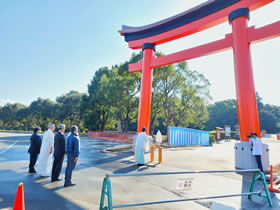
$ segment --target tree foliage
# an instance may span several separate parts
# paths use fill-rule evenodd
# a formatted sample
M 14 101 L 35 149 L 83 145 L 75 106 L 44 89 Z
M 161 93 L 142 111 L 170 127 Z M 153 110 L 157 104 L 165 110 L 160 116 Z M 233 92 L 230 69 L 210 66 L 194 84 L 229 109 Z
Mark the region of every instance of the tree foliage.
M 68 128 L 72 125 L 76 125 L 80 128 L 83 128 L 82 115 L 81 116 L 80 105 L 81 101 L 84 94 L 82 94 L 76 91 L 70 91 L 70 92 L 66 94 L 56 98 L 56 101 L 58 106 L 58 110 L 61 110 L 57 113 L 58 119 L 56 119 L 65 124 Z
M 206 129 L 209 130 L 215 130 L 215 127 L 224 127 L 224 125 L 229 125 L 233 128 L 238 122 L 237 108 L 236 101 L 237 100 L 231 99 L 227 99 L 229 100 L 225 100 L 217 102 L 208 106 L 209 115 L 209 119 L 206 124 Z
M 83 128 L 81 119 L 81 115 L 79 107 L 82 96 L 83 95 L 75 91 L 72 91 L 64 95 L 57 98 L 57 102 L 52 101 L 49 99 L 45 99 L 39 98 L 31 103 L 28 107 L 18 103 L 14 104 L 6 104 L 3 108 L 0 107 L 0 128 L 7 130 L 24 130 L 28 131 L 32 130 L 36 126 L 41 126 L 42 130 L 46 130 L 49 123 L 54 123 L 58 124 L 63 122 L 69 130 L 70 125 L 76 124 L 81 128 Z
M 104 67 L 97 70 L 88 87 L 88 95 L 82 97 L 81 110 L 85 126 L 91 130 L 101 131 L 108 130 L 120 130 L 125 133 L 131 128 L 135 131 L 138 112 L 141 78 L 141 73 L 129 73 L 128 68 L 128 64 L 139 62 L 142 56 L 142 52 L 138 54 L 133 54 L 129 60 L 119 65 L 112 66 L 112 68 Z M 151 134 L 155 128 L 167 131 L 168 126 L 172 125 L 177 126 L 203 128 L 204 122 L 208 119 L 207 104 L 209 97 L 209 81 L 202 75 L 195 71 L 189 70 L 185 61 L 176 65 L 170 65 L 154 69 L 153 77 L 153 83 L 151 117 Z M 162 53 L 157 53 L 156 56 L 162 56 Z
M 103 131 L 110 120 L 110 116 L 112 113 L 112 100 L 110 100 L 110 96 L 112 96 L 112 90 L 105 86 L 108 84 L 108 78 L 111 73 L 110 69 L 106 67 L 97 70 L 93 78 L 88 86 L 88 96 L 83 96 L 81 104 L 81 110 L 83 114 L 83 119 L 86 127 L 91 130 L 98 130 Z
M 82 94 L 76 91 L 72 91 L 56 98 L 56 102 L 48 99 L 39 98 L 27 106 L 17 103 L 0 106 L 0 129 L 17 130 L 32 130 L 34 126 L 41 126 L 42 130 L 47 130 L 47 126 L 50 122 L 57 123 L 64 123 L 68 129 L 73 124 L 77 125 L 83 130 L 103 131 L 106 130 L 116 130 L 124 132 L 132 131 L 136 131 L 140 92 L 141 80 L 141 73 L 129 73 L 128 68 L 129 64 L 139 62 L 143 56 L 142 52 L 131 56 L 129 60 L 111 67 L 103 67 L 98 69 L 94 74 L 88 86 L 87 94 Z M 167 134 L 169 126 L 185 127 L 210 130 L 227 125 L 234 127 L 238 122 L 236 101 L 232 99 L 217 102 L 210 105 L 208 103 L 211 98 L 209 91 L 210 83 L 203 75 L 198 72 L 188 68 L 187 62 L 182 62 L 177 64 L 164 66 L 153 70 L 151 115 L 150 120 L 150 133 L 152 134 L 160 130 L 163 134 Z M 264 129 L 271 133 L 276 133 L 280 128 L 280 107 L 264 104 L 259 94 L 257 93 L 257 99 L 261 129 Z M 163 56 L 163 53 L 157 52 L 156 57 Z
M 207 103 L 210 98 L 209 89 L 210 83 L 204 76 L 196 71 L 193 71 L 189 69 L 186 62 L 182 62 L 175 65 L 170 65 L 158 68 L 154 70 L 152 101 L 151 122 L 151 130 L 155 129 L 155 126 L 159 125 L 159 121 L 157 119 L 161 120 L 161 124 L 165 125 L 165 129 L 167 131 L 169 126 L 175 126 L 197 128 L 201 129 L 204 128 L 204 124 L 208 118 Z M 164 54 L 158 53 L 157 56 L 161 56 Z
M 209 119 L 206 125 L 206 130 L 213 130 L 217 127 L 224 127 L 224 125 L 229 125 L 233 128 L 238 122 L 237 108 L 236 104 L 236 100 L 232 99 L 220 101 L 208 106 L 209 115 Z M 259 116 L 260 126 L 261 130 L 265 130 L 269 133 L 275 133 L 279 132 L 280 128 L 280 107 L 272 105 L 267 104 L 263 104 L 261 96 L 257 92 L 256 95 Z
M 83 97 L 81 105 L 81 109 L 83 114 L 83 117 L 86 127 L 92 130 L 103 131 L 106 129 L 115 129 L 117 122 L 120 122 L 122 131 L 127 132 L 130 121 L 136 120 L 137 95 L 139 91 L 140 83 L 140 73 L 132 74 L 128 72 L 128 64 L 140 61 L 141 55 L 139 54 L 133 54 L 130 60 L 122 64 L 113 66 L 111 69 L 104 67 L 97 70 L 93 78 L 88 86 L 88 96 Z

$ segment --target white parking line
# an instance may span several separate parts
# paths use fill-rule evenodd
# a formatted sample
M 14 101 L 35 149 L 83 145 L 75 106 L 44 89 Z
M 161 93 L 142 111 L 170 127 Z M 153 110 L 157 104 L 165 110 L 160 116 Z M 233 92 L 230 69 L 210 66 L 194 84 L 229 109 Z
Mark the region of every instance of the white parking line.
M 4 153 L 12 147 L 18 142 L 21 140 L 18 140 L 4 150 L 0 152 L 0 154 L 3 154 Z

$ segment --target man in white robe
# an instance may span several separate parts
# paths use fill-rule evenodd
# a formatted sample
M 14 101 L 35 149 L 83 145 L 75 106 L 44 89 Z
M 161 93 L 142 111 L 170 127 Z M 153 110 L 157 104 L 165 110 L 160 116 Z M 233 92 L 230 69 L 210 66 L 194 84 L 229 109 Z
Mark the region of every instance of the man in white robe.
M 143 131 L 137 135 L 136 141 L 135 156 L 135 160 L 139 167 L 140 166 L 145 164 L 145 157 L 144 155 L 146 146 L 148 143 L 148 137 L 145 132 L 146 132 L 146 128 L 145 127 L 141 130 Z
M 54 145 L 54 135 L 55 125 L 53 124 L 49 124 L 48 129 L 44 134 L 43 137 L 41 149 L 39 158 L 37 163 L 37 167 L 36 169 L 38 174 L 40 174 L 40 176 L 45 177 L 50 176 L 51 169 L 52 165 L 52 157 Z

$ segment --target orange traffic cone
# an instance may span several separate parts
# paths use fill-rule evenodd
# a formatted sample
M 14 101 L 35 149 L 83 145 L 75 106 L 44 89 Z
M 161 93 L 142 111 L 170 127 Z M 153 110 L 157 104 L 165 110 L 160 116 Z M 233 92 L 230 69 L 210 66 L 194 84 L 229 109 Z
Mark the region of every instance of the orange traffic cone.
M 18 189 L 15 200 L 13 210 L 25 210 L 24 198 L 23 183 L 21 183 L 18 185 Z

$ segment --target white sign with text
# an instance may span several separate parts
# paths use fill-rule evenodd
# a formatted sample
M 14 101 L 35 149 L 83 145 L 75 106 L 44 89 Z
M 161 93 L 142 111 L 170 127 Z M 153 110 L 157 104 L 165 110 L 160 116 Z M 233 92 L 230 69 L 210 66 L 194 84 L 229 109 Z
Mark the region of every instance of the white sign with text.
M 184 178 L 186 179 L 181 179 L 177 180 L 177 185 L 176 189 L 180 191 L 187 190 L 191 190 L 192 188 L 193 178 Z

